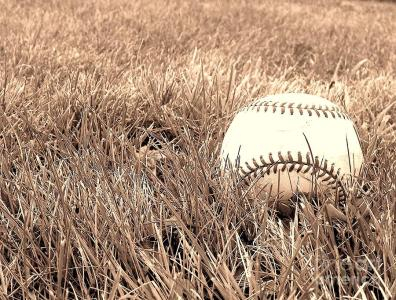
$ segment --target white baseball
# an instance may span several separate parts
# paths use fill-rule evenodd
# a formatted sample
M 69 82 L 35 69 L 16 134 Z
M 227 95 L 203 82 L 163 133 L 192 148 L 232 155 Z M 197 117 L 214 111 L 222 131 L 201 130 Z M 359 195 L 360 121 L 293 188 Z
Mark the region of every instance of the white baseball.
M 339 197 L 346 197 L 345 182 L 359 175 L 363 162 L 363 156 L 358 136 L 352 121 L 336 104 L 318 96 L 297 93 L 283 94 L 271 95 L 257 100 L 243 108 L 238 112 L 226 132 L 222 146 L 222 167 L 228 169 L 237 169 L 241 178 L 245 182 L 254 182 L 269 195 L 281 200 L 290 199 L 296 192 L 309 193 L 313 191 L 314 186 L 321 191 L 332 189 L 338 193 Z

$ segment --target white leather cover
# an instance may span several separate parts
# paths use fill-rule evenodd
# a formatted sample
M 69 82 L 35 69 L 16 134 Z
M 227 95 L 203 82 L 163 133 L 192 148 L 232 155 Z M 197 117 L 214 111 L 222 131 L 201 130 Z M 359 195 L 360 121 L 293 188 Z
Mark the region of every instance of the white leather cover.
M 238 167 L 240 175 L 246 180 L 254 180 L 267 191 L 281 199 L 290 198 L 297 190 L 308 194 L 313 187 L 312 181 L 320 182 L 320 188 L 336 188 L 341 186 L 347 179 L 358 175 L 363 163 L 363 156 L 359 140 L 353 123 L 345 113 L 335 104 L 318 96 L 296 93 L 272 95 L 258 99 L 242 109 L 237 113 L 225 135 L 221 150 L 223 169 L 228 159 L 228 167 L 234 168 Z

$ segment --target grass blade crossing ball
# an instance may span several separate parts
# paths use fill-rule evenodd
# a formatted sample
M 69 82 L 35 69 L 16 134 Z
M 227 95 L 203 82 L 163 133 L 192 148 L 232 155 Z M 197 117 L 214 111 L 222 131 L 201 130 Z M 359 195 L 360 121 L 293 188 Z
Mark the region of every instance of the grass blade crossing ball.
M 237 169 L 242 181 L 254 184 L 271 196 L 281 200 L 286 200 L 290 198 L 297 192 L 308 194 L 312 192 L 323 192 L 332 188 L 342 199 L 346 194 L 346 185 L 359 174 L 363 163 L 363 156 L 358 136 L 352 121 L 337 105 L 321 97 L 307 94 L 292 93 L 286 94 L 271 95 L 257 100 L 241 109 L 236 115 L 226 133 L 222 146 L 222 164 L 228 169 Z

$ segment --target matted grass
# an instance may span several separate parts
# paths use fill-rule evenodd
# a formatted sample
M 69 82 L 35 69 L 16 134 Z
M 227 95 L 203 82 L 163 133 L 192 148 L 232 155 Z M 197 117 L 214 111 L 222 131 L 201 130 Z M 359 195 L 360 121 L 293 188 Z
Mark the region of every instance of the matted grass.
M 2 1 L 0 12 L 0 152 L 0 296 L 9 299 L 74 299 L 201 299 L 326 298 L 389 298 L 396 293 L 396 124 L 396 5 L 391 3 L 339 1 L 158 1 L 68 1 Z M 352 188 L 346 207 L 347 223 L 329 219 L 326 210 L 307 201 L 299 206 L 291 218 L 281 218 L 266 203 L 247 197 L 219 174 L 219 152 L 224 133 L 235 111 L 255 97 L 274 93 L 299 91 L 320 95 L 343 106 L 355 122 L 363 144 L 366 166 L 360 185 Z

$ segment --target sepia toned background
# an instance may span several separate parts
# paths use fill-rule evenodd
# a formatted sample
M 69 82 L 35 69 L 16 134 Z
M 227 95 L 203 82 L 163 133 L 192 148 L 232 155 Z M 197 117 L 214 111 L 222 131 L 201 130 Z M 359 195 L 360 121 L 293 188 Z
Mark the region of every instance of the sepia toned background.
M 0 1 L 0 296 L 9 299 L 240 299 L 318 298 L 337 299 L 344 297 L 382 299 L 396 294 L 396 225 L 396 4 L 391 1 L 125 1 L 8 1 Z M 235 111 L 254 98 L 281 92 L 306 92 L 324 97 L 340 105 L 354 121 L 361 139 L 366 162 L 365 171 L 357 186 L 353 187 L 346 211 L 347 223 L 330 220 L 325 210 L 310 203 L 289 218 L 280 217 L 264 203 L 251 199 L 224 180 L 219 171 L 219 155 L 222 139 Z

